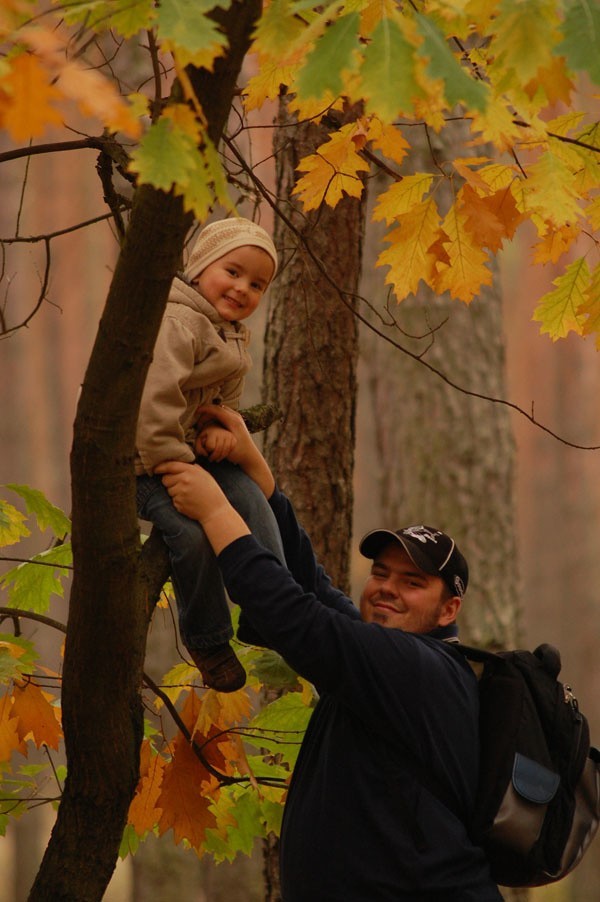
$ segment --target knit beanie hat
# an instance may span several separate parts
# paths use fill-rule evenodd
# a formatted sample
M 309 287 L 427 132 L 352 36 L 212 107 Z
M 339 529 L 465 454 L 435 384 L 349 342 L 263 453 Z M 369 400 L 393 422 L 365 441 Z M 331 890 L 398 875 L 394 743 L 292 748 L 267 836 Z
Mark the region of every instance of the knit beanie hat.
M 210 264 L 235 249 L 244 246 L 256 246 L 267 252 L 273 261 L 274 265 L 273 278 L 277 270 L 278 264 L 277 254 L 273 241 L 265 230 L 260 226 L 245 218 L 231 218 L 210 223 L 202 229 L 188 260 L 184 273 L 187 280 L 191 282 L 197 276 Z

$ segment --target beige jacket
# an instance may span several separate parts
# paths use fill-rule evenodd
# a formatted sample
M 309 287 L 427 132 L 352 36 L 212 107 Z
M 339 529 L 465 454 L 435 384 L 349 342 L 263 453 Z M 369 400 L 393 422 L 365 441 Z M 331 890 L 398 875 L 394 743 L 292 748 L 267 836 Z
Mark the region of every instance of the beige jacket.
M 214 308 L 191 286 L 175 278 L 155 346 L 142 397 L 136 437 L 135 474 L 153 474 L 154 467 L 166 460 L 194 461 L 195 457 L 192 447 L 195 436 L 196 411 L 198 406 L 219 400 L 234 408 L 238 408 L 246 374 L 251 364 L 248 351 L 249 331 L 240 323 L 223 321 Z

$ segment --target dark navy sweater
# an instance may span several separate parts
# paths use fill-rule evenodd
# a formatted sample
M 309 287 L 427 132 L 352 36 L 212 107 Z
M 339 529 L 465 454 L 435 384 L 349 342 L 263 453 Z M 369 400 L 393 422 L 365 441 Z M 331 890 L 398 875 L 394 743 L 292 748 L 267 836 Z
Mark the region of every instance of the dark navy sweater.
M 452 636 L 453 626 L 423 637 L 361 621 L 356 606 L 332 584 L 316 560 L 309 539 L 298 524 L 290 503 L 277 488 L 270 501 L 280 528 L 289 572 L 250 535 L 239 538 L 222 551 L 218 558 L 230 598 L 241 606 L 252 625 L 301 675 L 313 683 L 321 694 L 302 744 L 285 807 L 281 841 L 281 877 L 284 902 L 450 902 L 496 902 L 502 898 L 490 878 L 483 852 L 471 843 L 464 825 L 473 801 L 478 776 L 476 680 L 468 665 L 441 640 Z M 450 808 L 437 799 L 430 787 L 439 787 Z

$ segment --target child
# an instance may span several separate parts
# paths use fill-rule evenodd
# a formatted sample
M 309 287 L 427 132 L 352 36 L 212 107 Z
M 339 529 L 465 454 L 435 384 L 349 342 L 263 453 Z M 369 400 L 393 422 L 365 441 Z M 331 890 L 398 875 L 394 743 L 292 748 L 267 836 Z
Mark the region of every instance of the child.
M 240 321 L 253 314 L 276 272 L 278 261 L 275 246 L 265 230 L 245 218 L 216 221 L 201 230 L 182 277 L 175 277 L 148 372 L 140 408 L 136 442 L 137 503 L 139 516 L 154 523 L 161 531 L 170 555 L 172 581 L 178 608 L 180 635 L 206 686 L 228 693 L 243 687 L 246 674 L 229 643 L 233 633 L 228 605 L 215 557 L 199 524 L 176 511 L 159 475 L 153 475 L 156 465 L 165 461 L 196 461 L 194 447 L 198 430 L 198 408 L 209 403 L 222 403 L 237 410 L 250 360 L 247 348 L 250 333 Z M 239 469 L 225 459 L 235 440 L 230 432 L 217 424 L 201 425 L 198 448 L 208 467 L 258 539 L 283 561 L 283 549 L 273 513 L 255 484 Z

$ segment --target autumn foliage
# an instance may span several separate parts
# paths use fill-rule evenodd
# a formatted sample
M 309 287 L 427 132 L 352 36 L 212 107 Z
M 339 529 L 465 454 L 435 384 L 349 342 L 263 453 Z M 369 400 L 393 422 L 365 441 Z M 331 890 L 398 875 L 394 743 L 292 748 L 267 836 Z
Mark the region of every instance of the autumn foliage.
M 597 234 L 600 225 L 598 97 L 600 77 L 600 8 L 579 0 L 430 0 L 409 5 L 379 0 L 350 0 L 320 4 L 271 0 L 256 29 L 250 62 L 256 70 L 242 91 L 246 113 L 275 98 L 284 87 L 299 118 L 319 118 L 347 104 L 359 104 L 364 114 L 332 135 L 319 149 L 300 162 L 296 192 L 307 211 L 363 192 L 368 171 L 379 164 L 390 175 L 390 184 L 376 200 L 374 216 L 389 227 L 378 261 L 398 301 L 417 292 L 421 280 L 435 292 L 469 303 L 492 278 L 490 260 L 526 221 L 531 224 L 531 265 L 558 264 L 563 268 L 553 290 L 540 299 L 534 317 L 554 340 L 573 331 L 598 338 L 600 319 L 600 275 Z M 12 0 L 4 4 L 0 29 L 7 49 L 0 68 L 0 122 L 16 143 L 41 138 L 48 126 L 67 125 L 74 105 L 91 123 L 122 135 L 130 147 L 129 170 L 139 181 L 182 194 L 187 208 L 202 221 L 215 197 L 226 206 L 231 203 L 219 155 L 205 134 L 205 120 L 186 79 L 185 66 L 191 63 L 209 68 L 224 51 L 225 38 L 205 12 L 214 5 L 165 0 L 159 4 L 126 0 L 57 3 L 55 17 L 35 18 L 37 3 Z M 184 93 L 180 103 L 169 103 L 156 115 L 147 88 L 121 97 L 107 67 L 91 67 L 78 48 L 95 32 L 100 39 L 109 30 L 127 41 L 148 30 L 169 66 L 180 78 Z M 433 149 L 425 172 L 410 170 L 411 133 L 418 129 L 434 135 L 454 130 L 459 122 L 463 128 L 463 156 L 439 159 Z
M 600 6 L 580 0 L 420 0 L 403 4 L 386 0 L 338 0 L 316 4 L 304 0 L 270 0 L 256 28 L 238 115 L 242 120 L 285 92 L 299 120 L 329 118 L 331 137 L 299 163 L 295 193 L 307 212 L 363 193 L 373 171 L 385 173 L 385 186 L 374 200 L 373 217 L 388 228 L 377 261 L 399 303 L 425 284 L 434 292 L 469 304 L 492 279 L 491 260 L 524 228 L 531 244 L 531 266 L 553 265 L 559 271 L 552 290 L 538 301 L 534 317 L 553 340 L 571 332 L 593 336 L 600 347 L 600 122 Z M 181 195 L 186 210 L 202 221 L 216 201 L 232 208 L 226 158 L 207 136 L 205 116 L 191 87 L 186 66 L 211 67 L 226 50 L 225 37 L 208 11 L 229 6 L 229 0 L 72 0 L 47 5 L 27 0 L 4 0 L 0 8 L 0 126 L 16 152 L 33 153 L 43 140 L 68 141 L 85 128 L 87 137 L 112 138 L 120 150 L 119 164 L 134 185 L 146 184 Z M 227 699 L 198 687 L 195 669 L 179 663 L 156 688 L 147 683 L 148 730 L 143 744 L 140 780 L 123 841 L 124 854 L 152 830 L 224 859 L 251 848 L 253 837 L 277 830 L 283 797 L 312 700 L 312 690 L 288 672 L 274 654 L 245 648 L 249 687 Z M 18 635 L 0 634 L 0 776 L 0 834 L 36 795 L 59 800 L 63 770 L 51 753 L 61 749 L 59 676 L 39 668 L 34 647 Z M 71 564 L 68 519 L 34 491 L 13 486 L 42 530 L 50 528 L 59 542 L 2 577 L 7 610 L 45 619 L 50 596 L 61 598 Z M 116 76 L 108 44 L 142 47 L 149 64 L 132 79 Z M 0 546 L 12 546 L 28 533 L 26 518 L 7 501 L 0 501 Z M 258 714 L 257 698 L 263 682 L 294 689 Z M 48 749 L 48 765 L 27 765 L 29 747 Z M 417 134 L 428 151 L 416 166 L 411 152 Z M 358 110 L 354 120 L 340 127 L 337 112 Z M 447 156 L 446 147 L 460 147 L 460 155 Z M 180 93 L 168 94 L 175 77 Z

